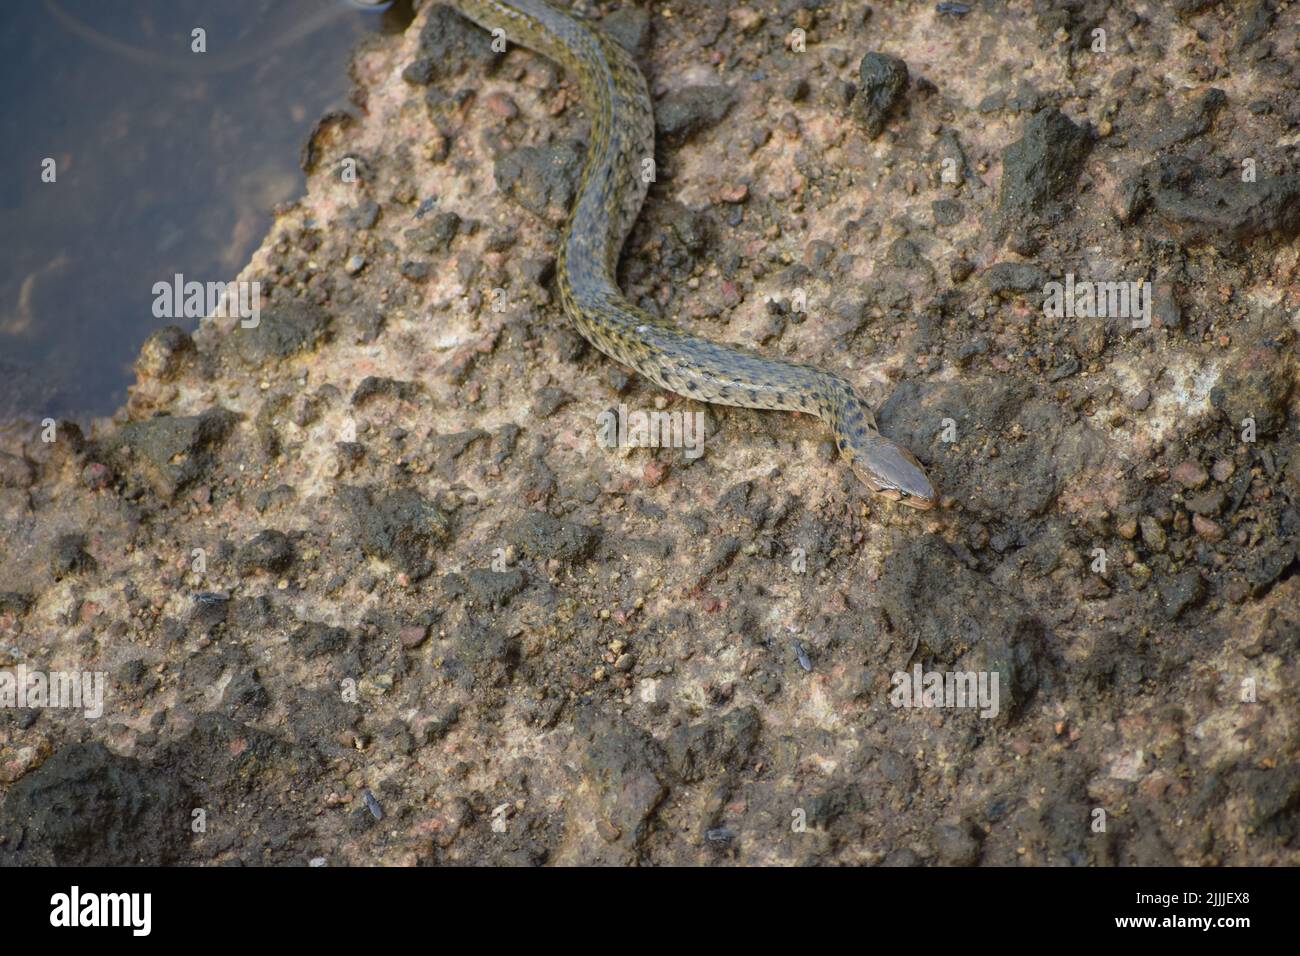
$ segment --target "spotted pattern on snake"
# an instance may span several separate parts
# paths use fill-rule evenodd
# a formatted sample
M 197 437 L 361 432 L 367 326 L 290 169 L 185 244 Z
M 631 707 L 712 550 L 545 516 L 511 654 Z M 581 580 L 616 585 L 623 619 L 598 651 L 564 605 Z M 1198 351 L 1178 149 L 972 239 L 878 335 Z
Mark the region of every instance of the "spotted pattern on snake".
M 721 405 L 803 412 L 816 415 L 832 429 L 839 450 L 857 476 L 876 494 L 918 509 L 933 508 L 938 494 L 912 453 L 879 433 L 871 410 L 846 379 L 816 367 L 771 359 L 751 351 L 701 338 L 651 316 L 624 298 L 614 277 L 622 246 L 640 211 L 648 186 L 641 174 L 643 161 L 654 156 L 654 117 L 646 80 L 628 52 L 599 28 L 576 19 L 539 0 L 453 0 L 448 5 L 487 30 L 502 29 L 507 40 L 529 48 L 564 67 L 580 87 L 591 114 L 591 137 L 578 194 L 563 234 L 556 264 L 557 284 L 564 309 L 582 335 L 603 353 L 630 367 L 662 387 L 683 396 Z

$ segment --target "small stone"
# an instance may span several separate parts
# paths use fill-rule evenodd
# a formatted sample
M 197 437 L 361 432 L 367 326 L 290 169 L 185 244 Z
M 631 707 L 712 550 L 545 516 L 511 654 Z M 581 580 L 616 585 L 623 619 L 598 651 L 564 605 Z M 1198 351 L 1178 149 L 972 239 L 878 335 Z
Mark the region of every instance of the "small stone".
M 429 631 L 428 627 L 421 625 L 410 625 L 400 629 L 398 634 L 399 640 L 403 647 L 409 649 L 417 648 L 424 643 L 428 636 Z
M 1172 476 L 1178 483 L 1189 489 L 1199 489 L 1209 481 L 1209 475 L 1204 466 L 1194 459 L 1187 459 L 1173 469 Z
M 656 460 L 648 463 L 644 467 L 642 475 L 643 481 L 648 487 L 656 487 L 664 481 L 667 476 L 669 468 L 667 464 Z
M 1199 514 L 1194 514 L 1192 518 L 1192 525 L 1198 535 L 1204 540 L 1212 544 L 1217 543 L 1223 539 L 1225 534 L 1223 527 L 1218 523 Z
M 1187 509 L 1195 514 L 1209 517 L 1220 514 L 1226 505 L 1227 501 L 1227 494 L 1221 489 L 1212 489 L 1189 498 L 1184 502 Z
M 1216 461 L 1211 470 L 1211 473 L 1215 481 L 1222 483 L 1227 481 L 1231 478 L 1235 471 L 1235 465 L 1233 461 L 1229 459 L 1221 459 Z
M 1143 541 L 1156 552 L 1163 552 L 1167 544 L 1167 535 L 1157 520 L 1153 516 L 1145 515 L 1138 519 Z
M 1127 403 L 1129 408 L 1134 411 L 1142 411 L 1149 407 L 1152 397 L 1151 391 L 1147 388 L 1144 388 L 1129 399 Z
M 1136 519 L 1131 516 L 1120 521 L 1117 525 L 1116 530 L 1120 537 L 1125 540 L 1132 540 L 1136 537 L 1138 530 L 1138 524 Z
M 519 116 L 519 109 L 511 97 L 504 93 L 498 92 L 490 95 L 484 101 L 488 109 L 497 116 L 508 120 Z
M 345 264 L 345 272 L 350 275 L 355 275 L 363 269 L 366 263 L 365 258 L 358 254 L 350 257 Z

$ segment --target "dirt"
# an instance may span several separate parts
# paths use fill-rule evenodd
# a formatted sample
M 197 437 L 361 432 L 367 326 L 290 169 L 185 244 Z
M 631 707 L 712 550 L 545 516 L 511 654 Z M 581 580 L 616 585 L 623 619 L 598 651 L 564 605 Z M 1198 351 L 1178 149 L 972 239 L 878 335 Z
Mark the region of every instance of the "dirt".
M 309 192 L 287 208 L 239 278 L 263 283 L 264 307 L 254 330 L 226 317 L 156 333 L 143 348 L 130 401 L 111 422 L 13 424 L 0 431 L 0 669 L 104 673 L 103 716 L 63 707 L 0 707 L 0 862 L 359 864 L 1294 864 L 1299 862 L 1300 396 L 1295 384 L 1300 313 L 1300 18 L 1293 2 L 854 4 L 794 0 L 729 8 L 690 3 L 588 10 L 640 57 L 656 102 L 660 139 L 651 196 L 623 257 L 622 285 L 640 306 L 703 334 L 846 373 L 877 406 L 881 431 L 913 448 L 944 493 L 938 510 L 917 513 L 865 495 L 814 419 L 700 405 L 663 393 L 589 348 L 565 321 L 553 284 L 555 243 L 589 134 L 579 92 L 559 68 L 522 48 L 496 55 L 487 36 L 443 8 L 426 4 L 404 36 L 371 38 L 355 55 L 353 113 L 325 117 L 304 152 Z M 617 407 L 705 413 L 705 450 L 601 447 L 596 417 Z M 897 677 L 914 671 L 997 675 L 998 708 L 897 707 Z M 1140 280 L 1151 293 L 1150 321 L 1051 312 L 1051 285 Z

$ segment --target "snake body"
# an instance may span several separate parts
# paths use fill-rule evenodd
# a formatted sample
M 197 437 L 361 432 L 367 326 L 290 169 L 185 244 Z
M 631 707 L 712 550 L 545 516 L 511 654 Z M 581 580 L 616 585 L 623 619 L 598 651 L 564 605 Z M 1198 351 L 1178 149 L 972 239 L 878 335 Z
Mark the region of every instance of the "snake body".
M 781 361 L 698 337 L 653 317 L 624 298 L 614 277 L 622 246 L 637 217 L 648 187 L 641 174 L 644 161 L 654 157 L 654 117 L 646 81 L 628 52 L 600 29 L 579 21 L 539 0 L 450 0 L 451 7 L 489 31 L 501 29 L 508 40 L 530 48 L 564 67 L 578 83 L 591 112 L 592 131 L 580 187 L 557 253 L 556 278 L 563 307 L 581 334 L 602 352 L 678 395 L 723 405 L 804 412 L 818 416 L 832 429 L 839 449 L 855 473 L 873 492 L 917 509 L 934 506 L 938 493 L 911 452 L 879 433 L 871 410 L 846 379 L 819 368 Z

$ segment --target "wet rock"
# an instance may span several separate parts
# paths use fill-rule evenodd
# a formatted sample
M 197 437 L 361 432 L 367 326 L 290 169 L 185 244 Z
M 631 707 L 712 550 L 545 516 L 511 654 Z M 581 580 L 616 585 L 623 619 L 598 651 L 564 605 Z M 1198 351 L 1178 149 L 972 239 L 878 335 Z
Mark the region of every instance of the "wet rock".
M 431 502 L 412 489 L 403 489 L 386 495 L 367 488 L 345 486 L 339 490 L 339 502 L 350 515 L 356 540 L 365 554 L 390 562 L 416 580 L 427 576 L 434 567 L 429 552 L 447 540 L 451 527 L 449 518 Z
M 167 770 L 113 754 L 99 742 L 65 746 L 11 787 L 0 815 L 0 833 L 8 838 L 0 842 L 0 864 L 31 866 L 157 866 L 179 862 L 187 855 L 190 830 L 190 809 L 197 804 L 185 785 Z
M 1213 406 L 1226 414 L 1234 430 L 1240 431 L 1244 420 L 1253 418 L 1257 437 L 1269 437 L 1280 432 L 1286 423 L 1288 402 L 1294 383 L 1289 352 L 1293 349 L 1289 332 L 1275 337 L 1264 337 L 1225 370 L 1218 384 L 1211 390 L 1210 399 Z
M 854 97 L 852 106 L 855 116 L 865 130 L 869 139 L 874 139 L 881 134 L 887 121 L 903 100 L 909 77 L 907 66 L 903 60 L 886 54 L 872 52 L 864 56 L 859 67 L 859 87 Z
M 164 415 L 144 421 L 128 423 L 105 442 L 104 457 L 112 461 L 122 470 L 138 475 L 161 497 L 168 500 L 208 474 L 215 465 L 216 452 L 238 419 L 234 414 L 224 409 L 214 408 L 198 416 L 177 417 Z
M 553 145 L 517 148 L 495 160 L 494 172 L 497 188 L 534 215 L 554 225 L 564 222 L 575 196 L 585 155 L 584 145 L 574 140 L 565 140 Z
M 330 318 L 320 307 L 306 301 L 294 300 L 286 303 L 274 303 L 263 310 L 257 325 L 251 329 L 238 325 L 226 337 L 232 342 L 238 356 L 248 366 L 257 367 L 286 358 L 300 352 L 313 349 L 328 336 L 330 327 Z
M 545 513 L 536 512 L 529 515 L 515 526 L 510 533 L 510 538 L 526 556 L 540 561 L 557 560 L 567 564 L 583 561 L 590 556 L 599 538 L 598 532 L 594 529 L 577 523 L 557 519 Z
M 730 88 L 722 85 L 689 86 L 668 94 L 655 107 L 656 130 L 663 136 L 683 141 L 721 121 L 726 115 L 736 100 L 736 93 Z
M 266 529 L 239 547 L 235 557 L 235 569 L 242 576 L 248 576 L 260 572 L 279 574 L 287 570 L 293 562 L 295 554 L 291 540 L 285 533 L 274 529 Z
M 1214 171 L 1186 157 L 1169 155 L 1145 166 L 1123 183 L 1123 215 L 1127 221 L 1135 221 L 1147 210 L 1153 211 L 1187 246 L 1208 243 L 1225 252 L 1235 252 L 1240 244 L 1268 234 L 1286 240 L 1300 234 L 1300 173 L 1243 182 L 1239 170 L 1231 166 Z
M 1057 109 L 1047 108 L 1040 111 L 1027 123 L 1022 138 L 1006 147 L 1003 152 L 1003 174 L 999 201 L 1002 214 L 1009 223 L 1030 214 L 1040 212 L 1050 203 L 1061 198 L 1077 179 L 1091 141 L 1089 128 L 1076 125 Z
M 344 132 L 355 123 L 355 117 L 344 110 L 331 110 L 320 117 L 304 142 L 299 155 L 299 164 L 303 172 L 310 174 L 315 171 L 320 161 L 329 151 L 331 145 L 340 141 Z

